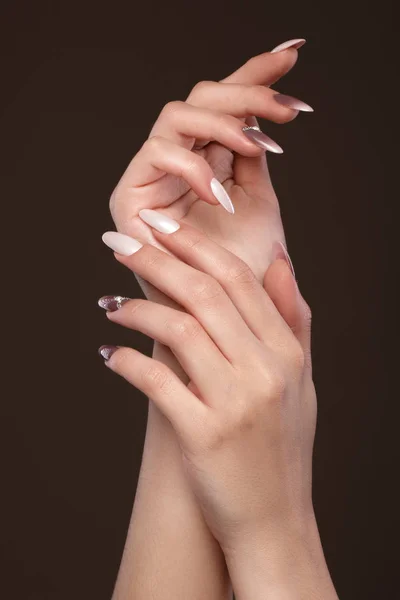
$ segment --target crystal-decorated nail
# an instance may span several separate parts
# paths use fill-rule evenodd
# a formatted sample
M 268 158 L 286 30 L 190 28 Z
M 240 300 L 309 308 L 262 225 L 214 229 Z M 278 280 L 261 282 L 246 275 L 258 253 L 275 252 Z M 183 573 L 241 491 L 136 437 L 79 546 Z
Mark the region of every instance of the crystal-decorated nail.
M 278 153 L 279 154 L 283 153 L 283 149 L 275 142 L 268 136 L 261 131 L 258 127 L 252 126 L 247 126 L 243 128 L 243 133 L 254 143 L 259 147 L 265 150 L 268 150 L 274 153 Z
M 144 246 L 140 242 L 133 238 L 124 234 L 118 232 L 110 231 L 103 234 L 102 239 L 105 244 L 114 251 L 118 253 L 126 256 L 130 256 Z
M 110 345 L 102 345 L 98 350 L 99 353 L 102 358 L 106 361 L 108 361 L 111 357 L 118 349 L 118 347 Z
M 302 38 L 298 38 L 300 39 L 293 39 L 280 44 L 274 48 L 271 52 L 272 53 L 277 53 L 285 50 L 289 48 L 293 48 L 298 49 L 303 46 L 306 42 L 306 40 Z
M 222 184 L 214 177 L 211 181 L 211 188 L 213 193 L 216 198 L 225 209 L 231 214 L 235 212 L 233 204 L 228 194 Z
M 154 228 L 158 231 L 162 233 L 169 234 L 173 233 L 179 229 L 180 225 L 178 222 L 164 214 L 151 209 L 143 209 L 139 211 L 139 217 L 145 222 L 149 225 Z
M 124 304 L 130 300 L 129 298 L 120 296 L 113 296 L 105 296 L 101 297 L 98 301 L 98 305 L 102 308 L 108 311 L 113 312 L 119 310 Z
M 314 109 L 310 106 L 302 101 L 294 97 L 282 94 L 275 94 L 273 97 L 278 103 L 286 107 L 300 111 L 309 112 L 314 112 Z

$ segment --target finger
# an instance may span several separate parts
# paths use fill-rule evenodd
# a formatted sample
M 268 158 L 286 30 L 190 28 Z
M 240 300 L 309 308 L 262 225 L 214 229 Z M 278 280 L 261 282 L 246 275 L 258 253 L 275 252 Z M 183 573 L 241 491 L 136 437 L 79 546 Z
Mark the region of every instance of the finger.
M 221 80 L 221 82 L 228 83 L 256 84 L 271 85 L 282 77 L 293 68 L 297 61 L 298 55 L 297 50 L 293 47 L 282 52 L 273 53 L 267 52 L 251 57 L 247 62 L 227 77 Z
M 220 284 L 227 294 L 245 322 L 254 335 L 266 345 L 279 339 L 281 344 L 284 338 L 289 332 L 286 324 L 280 317 L 273 303 L 249 266 L 234 254 L 213 241 L 200 231 L 183 223 L 179 223 L 156 211 L 143 209 L 139 214 L 140 218 L 153 228 L 155 238 L 160 242 L 177 257 L 198 270 L 209 275 Z
M 216 205 L 221 204 L 228 212 L 233 213 L 234 209 L 228 194 L 223 187 L 216 179 L 210 166 L 204 158 L 162 137 L 154 136 L 146 141 L 140 150 L 132 160 L 119 185 L 122 190 L 130 187 L 139 188 L 160 179 L 168 174 L 182 178 L 186 183 L 203 200 L 210 204 Z M 119 211 L 116 216 L 120 223 L 132 216 L 132 207 L 124 198 L 122 202 L 115 201 L 113 211 Z M 135 207 L 136 211 L 149 204 L 148 194 L 141 199 L 139 192 L 135 199 Z M 160 198 L 155 199 L 157 206 L 170 205 L 170 198 Z
M 104 359 L 106 366 L 123 377 L 131 384 L 141 391 L 152 400 L 171 423 L 177 433 L 189 443 L 192 438 L 192 434 L 198 429 L 198 425 L 204 421 L 208 410 L 206 405 L 202 403 L 166 365 L 130 348 L 120 348 L 113 346 L 102 346 L 98 351 Z
M 291 329 L 303 348 L 306 364 L 311 369 L 311 312 L 309 307 L 299 291 L 291 266 L 286 258 L 282 257 L 275 260 L 269 267 L 264 278 L 264 287 L 282 317 Z
M 233 303 L 219 283 L 211 276 L 199 271 L 191 266 L 151 245 L 146 244 L 142 247 L 136 240 L 116 232 L 107 232 L 103 237 L 103 241 L 116 252 L 117 260 L 145 279 L 184 308 L 197 319 L 225 357 L 231 362 L 238 362 L 243 352 L 243 347 L 254 347 L 254 337 Z
M 198 140 L 215 141 L 228 148 L 246 156 L 256 156 L 261 154 L 260 148 L 274 152 L 281 153 L 282 149 L 266 135 L 260 132 L 255 139 L 249 138 L 243 129 L 244 125 L 243 121 L 231 115 L 208 108 L 199 108 L 184 102 L 177 101 L 168 103 L 161 112 L 160 116 L 152 130 L 151 136 L 157 135 L 175 142 L 185 148 L 192 149 L 194 145 L 199 146 Z
M 122 306 L 110 306 L 111 310 L 106 313 L 111 321 L 128 328 L 139 331 L 170 348 L 187 374 L 195 383 L 202 396 L 209 399 L 220 398 L 223 394 L 224 386 L 222 382 L 226 379 L 227 371 L 232 369 L 231 365 L 221 353 L 199 322 L 191 315 L 185 312 L 142 299 L 125 300 Z
M 203 81 L 196 85 L 187 99 L 188 103 L 201 108 L 211 108 L 215 110 L 241 118 L 251 116 L 261 117 L 280 124 L 291 121 L 298 115 L 298 110 L 282 104 L 280 98 L 281 95 L 276 91 L 261 85 L 246 85 L 234 83 L 228 83 L 222 84 L 212 81 Z

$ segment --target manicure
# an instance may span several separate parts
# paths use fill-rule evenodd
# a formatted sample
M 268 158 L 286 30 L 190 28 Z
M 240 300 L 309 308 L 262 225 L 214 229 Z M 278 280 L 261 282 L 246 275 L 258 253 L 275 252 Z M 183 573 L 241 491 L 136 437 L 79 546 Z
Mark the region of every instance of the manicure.
M 252 126 L 248 126 L 243 128 L 243 133 L 254 143 L 262 149 L 271 151 L 271 152 L 280 154 L 283 153 L 283 149 L 275 142 L 269 137 L 265 134 L 257 127 Z
M 286 248 L 282 242 L 278 241 L 276 241 L 274 245 L 274 260 L 281 259 L 285 260 L 289 266 L 293 275 L 294 279 L 295 277 L 295 273 L 293 264 L 291 259 Z
M 307 104 L 291 96 L 286 95 L 282 94 L 275 94 L 273 97 L 278 103 L 286 107 L 300 111 L 309 112 L 314 112 L 313 108 Z
M 293 48 L 298 49 L 303 46 L 306 42 L 306 40 L 302 38 L 298 38 L 300 39 L 293 39 L 280 44 L 280 45 L 276 46 L 271 52 L 271 53 L 275 53 L 283 51 L 289 48 Z
M 137 251 L 143 246 L 140 242 L 135 239 L 123 234 L 116 232 L 110 231 L 103 234 L 102 239 L 105 244 L 114 251 L 125 256 L 129 256 L 133 254 Z
M 98 300 L 98 305 L 102 308 L 108 311 L 113 312 L 119 310 L 124 304 L 130 300 L 129 298 L 120 296 L 104 296 Z
M 102 345 L 98 350 L 99 353 L 102 358 L 106 361 L 108 361 L 111 357 L 118 349 L 118 347 L 109 345 Z
M 215 197 L 220 203 L 229 213 L 234 214 L 235 210 L 232 202 L 228 194 L 222 184 L 214 177 L 211 181 L 211 188 L 213 193 Z
M 162 213 L 156 211 L 151 209 L 143 209 L 139 211 L 139 217 L 146 223 L 158 231 L 162 233 L 169 234 L 173 233 L 180 228 L 180 224 L 176 221 Z

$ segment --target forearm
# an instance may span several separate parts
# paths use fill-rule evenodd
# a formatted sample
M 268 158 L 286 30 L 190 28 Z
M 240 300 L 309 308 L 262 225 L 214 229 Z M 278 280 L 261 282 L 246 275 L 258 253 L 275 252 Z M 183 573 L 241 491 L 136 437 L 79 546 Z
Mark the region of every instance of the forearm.
M 263 600 L 267 598 L 273 600 L 338 600 L 325 560 L 315 519 L 311 517 L 310 522 L 301 532 L 281 528 L 265 531 L 261 528 L 257 533 L 243 537 L 224 551 L 236 600 Z
M 113 600 L 148 600 L 189 598 L 195 600 L 223 600 L 231 598 L 230 585 L 223 554 L 207 527 L 186 480 L 183 470 L 180 450 L 172 426 L 150 401 L 148 423 L 140 477 L 123 557 L 114 593 Z M 184 374 L 173 356 L 167 348 L 157 345 L 153 357 L 166 363 L 184 378 Z

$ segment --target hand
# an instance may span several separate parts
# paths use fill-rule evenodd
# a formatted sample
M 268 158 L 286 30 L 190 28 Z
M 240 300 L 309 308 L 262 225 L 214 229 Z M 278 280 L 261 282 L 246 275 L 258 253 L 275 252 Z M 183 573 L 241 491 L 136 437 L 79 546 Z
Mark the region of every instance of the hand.
M 110 206 L 117 230 L 145 242 L 163 246 L 152 234 L 151 229 L 137 217 L 142 208 L 159 209 L 162 213 L 196 227 L 244 260 L 251 268 L 260 282 L 271 261 L 274 241 L 285 242 L 278 203 L 270 181 L 265 154 L 265 148 L 279 153 L 279 146 L 265 136 L 255 134 L 262 149 L 241 131 L 244 125 L 257 126 L 256 116 L 280 123 L 288 122 L 295 118 L 300 110 L 312 110 L 307 105 L 291 98 L 279 96 L 269 87 L 293 67 L 297 59 L 297 49 L 303 40 L 294 40 L 292 44 L 284 44 L 285 50 L 253 57 L 235 72 L 219 82 L 205 81 L 196 84 L 185 102 L 171 102 L 164 107 L 153 127 L 147 140 L 131 162 L 112 194 Z M 235 208 L 235 217 L 230 216 L 218 203 L 210 184 L 213 178 L 224 185 L 217 192 L 229 207 L 228 193 Z M 139 278 L 140 283 L 147 297 L 168 303 L 167 299 Z
M 110 320 L 145 333 L 169 347 L 191 380 L 187 388 L 169 367 L 132 349 L 104 346 L 99 350 L 107 365 L 149 396 L 171 423 L 177 433 L 187 474 L 209 527 L 222 547 L 237 600 L 259 600 L 269 597 L 281 600 L 338 600 L 326 565 L 313 511 L 311 495 L 311 462 L 316 416 L 316 397 L 311 375 L 310 346 L 310 310 L 300 295 L 287 260 L 276 260 L 268 269 L 262 286 L 246 263 L 193 228 L 178 223 L 156 211 L 142 210 L 139 216 L 159 230 L 153 234 L 174 256 L 115 232 L 104 236 L 105 241 L 117 252 L 118 259 L 184 308 L 186 312 L 144 300 L 103 298 Z
M 238 540 L 257 538 L 261 529 L 272 544 L 278 530 L 281 536 L 298 539 L 313 519 L 311 495 L 311 459 L 315 427 L 316 401 L 309 360 L 309 311 L 304 300 L 300 300 L 296 283 L 286 262 L 280 260 L 286 270 L 286 298 L 295 297 L 303 315 L 304 326 L 293 332 L 279 313 L 270 297 L 246 263 L 193 228 L 169 219 L 155 211 L 143 210 L 140 216 L 167 234 L 153 229 L 153 235 L 174 257 L 154 247 L 113 232 L 103 238 L 116 251 L 118 260 L 183 307 L 188 313 L 141 299 L 125 301 L 117 311 L 106 313 L 112 321 L 142 332 L 170 348 L 191 380 L 188 387 L 165 365 L 134 350 L 125 348 L 103 347 L 101 351 L 107 365 L 149 396 L 169 420 L 177 433 L 187 473 L 209 527 L 226 553 L 236 546 Z M 118 308 L 109 298 L 104 304 L 110 309 Z

